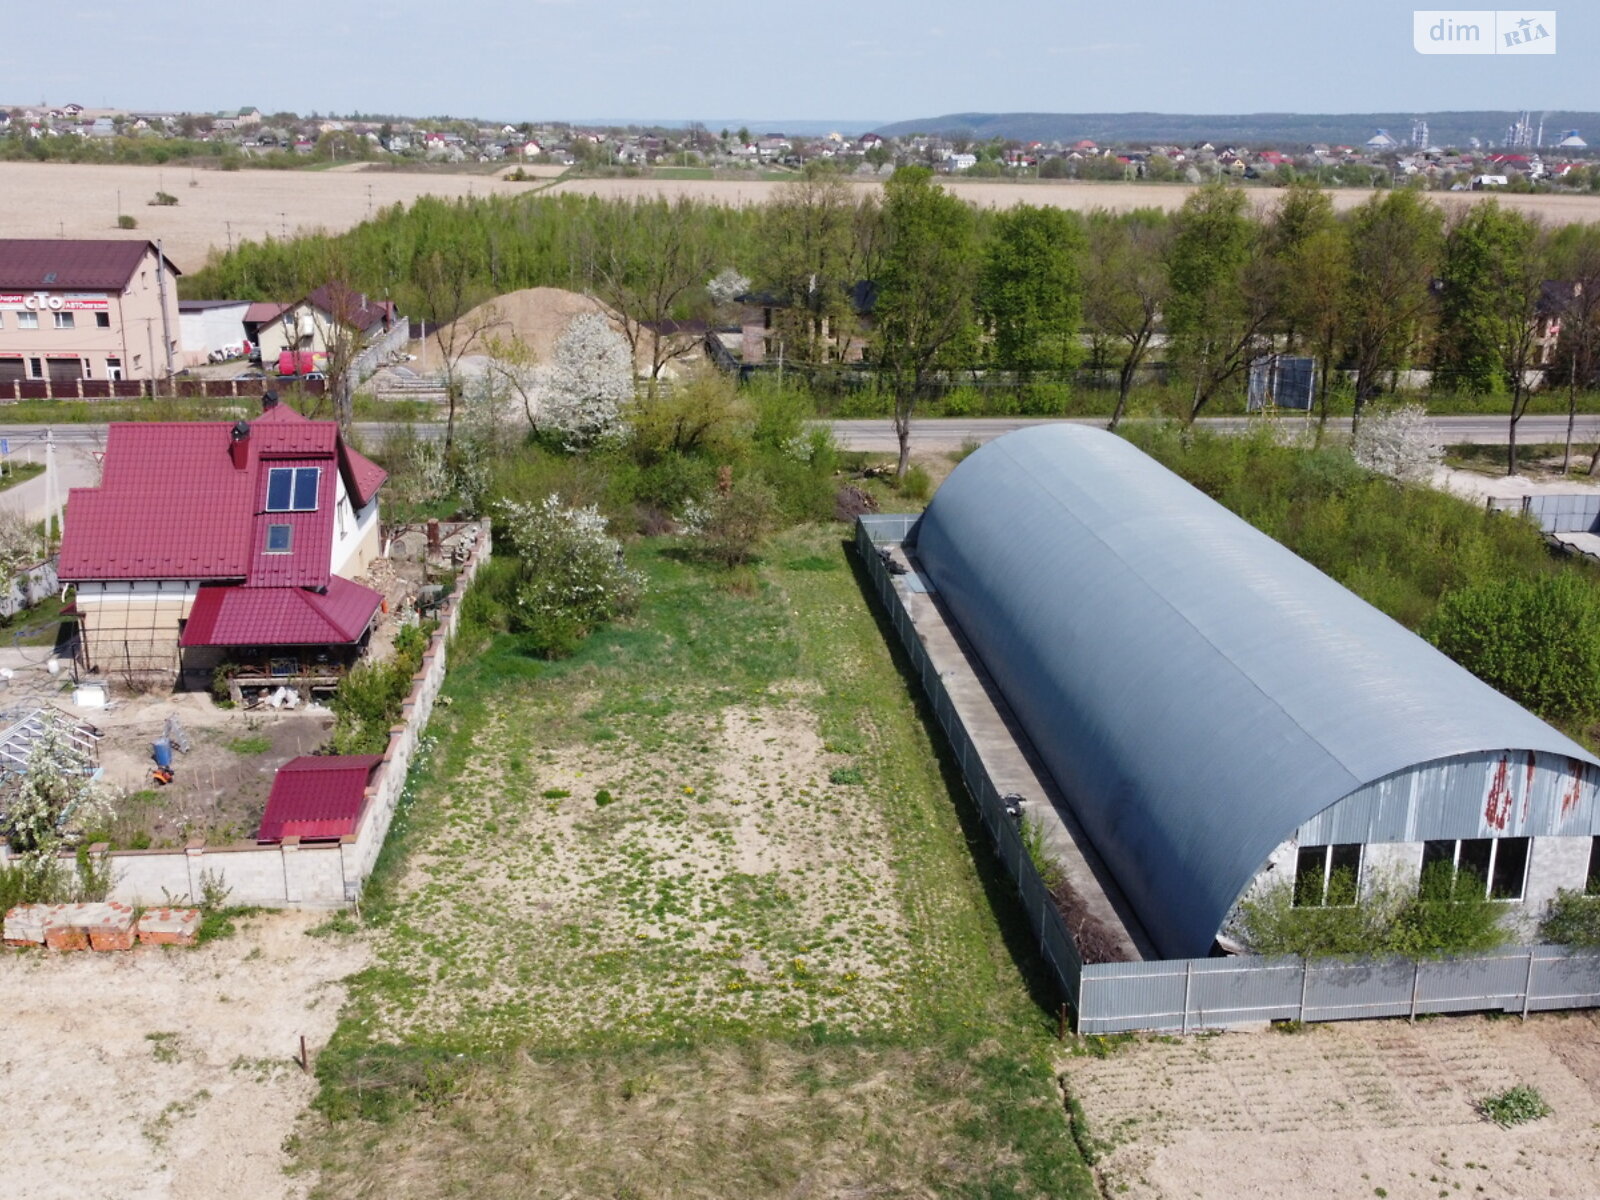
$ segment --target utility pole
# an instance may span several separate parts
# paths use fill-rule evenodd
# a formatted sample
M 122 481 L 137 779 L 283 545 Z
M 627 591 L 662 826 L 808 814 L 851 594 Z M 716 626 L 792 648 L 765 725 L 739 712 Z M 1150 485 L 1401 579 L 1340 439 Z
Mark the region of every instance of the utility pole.
M 157 253 L 157 266 L 158 298 L 160 303 L 163 332 L 163 341 L 165 352 L 166 375 L 170 381 L 175 372 L 175 367 L 167 301 L 166 285 L 165 260 L 162 242 L 158 239 L 156 243 Z

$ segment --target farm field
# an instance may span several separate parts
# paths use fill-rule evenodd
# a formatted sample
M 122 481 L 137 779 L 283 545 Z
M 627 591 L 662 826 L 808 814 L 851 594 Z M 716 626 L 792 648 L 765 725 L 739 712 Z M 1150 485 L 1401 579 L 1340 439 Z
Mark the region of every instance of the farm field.
M 1072 1141 L 1052 1069 L 1051 996 L 1029 992 L 1033 961 L 1008 888 L 981 851 L 903 682 L 834 527 L 783 536 L 756 571 L 727 576 L 684 561 L 675 545 L 649 542 L 634 553 L 651 586 L 637 618 L 596 635 L 575 658 L 554 665 L 525 657 L 506 635 L 453 670 L 432 730 L 438 741 L 396 826 L 406 855 L 383 865 L 366 907 L 374 965 L 351 981 L 351 1002 L 320 1067 L 323 1114 L 302 1123 L 299 1163 L 320 1173 L 319 1196 L 1092 1196 L 1092 1184 Z
M 668 178 L 608 178 L 512 183 L 479 173 L 370 171 L 348 168 L 297 171 L 243 170 L 232 172 L 171 167 L 0 162 L 0 198 L 8 210 L 7 237 L 157 237 L 181 271 L 199 269 L 211 248 L 225 249 L 228 242 L 323 229 L 336 232 L 356 225 L 378 208 L 428 195 L 451 197 L 528 194 L 536 189 L 611 197 L 682 196 L 737 206 L 765 203 L 781 182 Z M 1019 182 L 947 181 L 954 193 L 980 206 L 1003 208 L 1022 203 L 1054 206 L 1079 211 L 1179 207 L 1192 188 L 1186 185 L 1035 181 Z M 1557 223 L 1600 220 L 1600 195 L 1501 195 L 1500 202 Z M 1334 206 L 1342 211 L 1364 202 L 1372 193 L 1359 189 L 1333 189 Z M 1432 193 L 1445 205 L 1469 204 L 1492 193 Z M 1271 205 L 1279 193 L 1273 188 L 1253 188 L 1247 193 L 1259 208 Z M 119 191 L 122 211 L 139 221 L 136 231 L 116 230 Z M 176 207 L 156 207 L 146 204 L 161 189 L 179 198 Z M 553 168 L 531 167 L 530 173 L 545 174 Z
M 1089 1039 L 1090 1054 L 1065 1060 L 1063 1084 L 1086 1118 L 1078 1137 L 1089 1146 L 1102 1194 L 1138 1200 L 1232 1200 L 1237 1197 L 1389 1197 L 1393 1200 L 1442 1200 L 1447 1197 L 1576 1198 L 1594 1195 L 1600 1174 L 1600 1136 L 1593 1117 L 1600 1098 L 1600 1019 L 1592 1012 L 1514 1017 L 1465 1016 L 1403 1021 L 1350 1022 L 1259 1033 L 1175 1038 Z M 1477 1111 L 1479 1099 L 1521 1084 L 1534 1086 L 1552 1111 L 1546 1117 L 1504 1129 Z

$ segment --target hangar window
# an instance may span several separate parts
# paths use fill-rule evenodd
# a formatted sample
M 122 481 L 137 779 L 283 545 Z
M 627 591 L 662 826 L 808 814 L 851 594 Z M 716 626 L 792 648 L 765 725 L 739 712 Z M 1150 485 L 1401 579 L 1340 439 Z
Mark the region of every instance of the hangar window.
M 1600 895 L 1600 837 L 1591 839 L 1591 846 L 1586 881 L 1586 893 L 1590 895 Z
M 1436 863 L 1448 863 L 1459 873 L 1468 872 L 1485 887 L 1489 899 L 1519 901 L 1523 898 L 1529 847 L 1529 838 L 1481 838 L 1424 842 L 1423 870 Z
M 1303 907 L 1353 905 L 1357 900 L 1362 848 L 1360 844 L 1338 844 L 1301 847 L 1298 853 L 1293 904 Z

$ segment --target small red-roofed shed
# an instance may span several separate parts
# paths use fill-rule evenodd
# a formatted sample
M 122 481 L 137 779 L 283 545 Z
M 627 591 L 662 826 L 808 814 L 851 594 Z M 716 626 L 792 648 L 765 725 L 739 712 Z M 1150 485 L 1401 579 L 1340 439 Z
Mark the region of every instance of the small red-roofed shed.
M 278 769 L 257 837 L 258 842 L 278 842 L 287 837 L 297 837 L 303 841 L 334 840 L 355 833 L 363 812 L 366 790 L 376 769 L 384 761 L 380 755 L 355 756 L 300 756 Z

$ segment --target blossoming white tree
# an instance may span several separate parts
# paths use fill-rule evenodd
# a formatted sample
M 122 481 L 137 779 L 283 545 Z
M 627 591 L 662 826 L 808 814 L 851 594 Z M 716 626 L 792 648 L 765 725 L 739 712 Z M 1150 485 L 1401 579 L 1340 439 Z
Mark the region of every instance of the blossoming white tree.
M 1422 405 L 1406 404 L 1368 415 L 1359 426 L 1352 444 L 1352 453 L 1357 463 L 1366 469 L 1406 483 L 1425 482 L 1443 459 L 1443 448 L 1426 422 L 1426 410 Z
M 534 636 L 541 651 L 554 658 L 571 652 L 593 627 L 631 610 L 644 586 L 644 576 L 626 566 L 621 543 L 609 533 L 606 520 L 594 506 L 575 508 L 567 505 L 553 492 L 540 502 L 501 502 L 496 513 L 508 544 L 518 558 L 517 583 L 513 600 L 512 627 Z
M 572 319 L 556 343 L 544 387 L 542 408 L 545 425 L 561 433 L 570 448 L 581 448 L 622 430 L 624 409 L 634 396 L 633 357 L 626 340 L 598 313 L 584 313 Z

